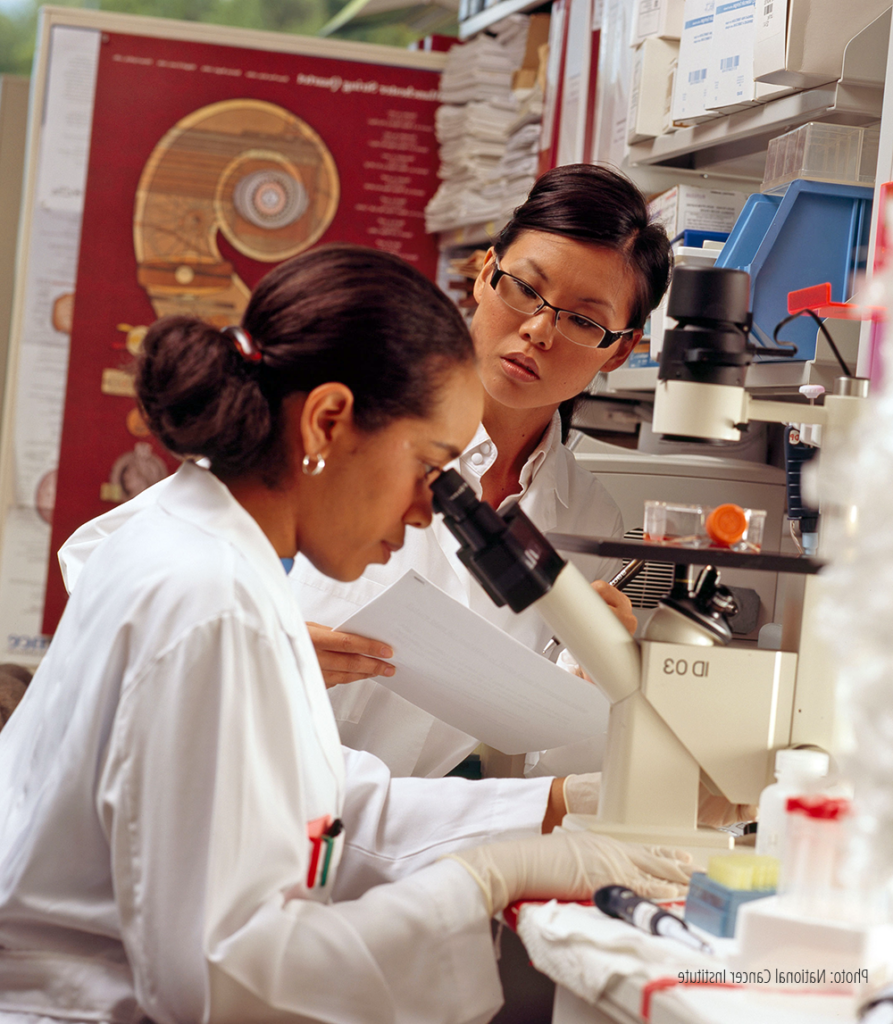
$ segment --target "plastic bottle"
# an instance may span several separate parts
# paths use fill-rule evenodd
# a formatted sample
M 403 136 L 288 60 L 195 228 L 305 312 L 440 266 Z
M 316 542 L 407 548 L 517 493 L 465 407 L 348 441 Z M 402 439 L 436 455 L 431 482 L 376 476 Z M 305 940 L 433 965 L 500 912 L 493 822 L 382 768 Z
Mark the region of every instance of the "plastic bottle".
M 732 547 L 739 542 L 747 531 L 748 523 L 744 510 L 736 504 L 726 503 L 713 508 L 708 515 L 705 524 L 706 531 L 712 542 L 721 547 Z
M 775 761 L 775 783 L 768 786 L 760 793 L 756 849 L 758 855 L 774 856 L 780 860 L 784 860 L 784 841 L 787 824 L 786 802 L 789 797 L 798 796 L 814 788 L 816 782 L 828 773 L 829 757 L 825 752 L 809 749 L 784 749 L 777 751 Z

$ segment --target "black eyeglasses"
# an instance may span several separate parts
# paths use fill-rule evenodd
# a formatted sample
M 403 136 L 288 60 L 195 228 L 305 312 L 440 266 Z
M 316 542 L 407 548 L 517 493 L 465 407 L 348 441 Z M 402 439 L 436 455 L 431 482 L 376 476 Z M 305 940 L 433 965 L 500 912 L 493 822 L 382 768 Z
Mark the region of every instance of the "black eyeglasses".
M 490 285 L 504 304 L 514 311 L 530 316 L 536 315 L 547 308 L 555 313 L 553 325 L 557 331 L 574 344 L 590 348 L 608 348 L 625 335 L 633 333 L 637 328 L 628 328 L 621 331 L 611 331 L 587 317 L 572 311 L 559 308 L 548 302 L 529 284 L 500 268 L 498 258 L 494 258 L 495 266 L 490 281 Z

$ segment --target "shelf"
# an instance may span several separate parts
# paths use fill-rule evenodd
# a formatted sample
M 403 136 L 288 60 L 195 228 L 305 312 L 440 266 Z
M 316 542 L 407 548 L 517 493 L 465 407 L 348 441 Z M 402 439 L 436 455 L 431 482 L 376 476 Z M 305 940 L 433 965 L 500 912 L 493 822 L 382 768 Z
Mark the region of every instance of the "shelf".
M 499 0 L 501 1 L 460 22 L 459 27 L 459 38 L 465 40 L 505 18 L 516 13 L 527 13 L 545 5 L 543 0 Z
M 778 553 L 747 553 L 715 548 L 689 548 L 680 546 L 655 544 L 643 541 L 593 538 L 570 534 L 550 533 L 546 537 L 557 550 L 597 555 L 607 558 L 647 559 L 678 564 L 711 565 L 721 568 L 735 568 L 805 575 L 815 574 L 824 566 L 823 562 L 809 557 L 786 555 Z
M 791 395 L 796 397 L 800 386 L 808 384 L 821 384 L 829 394 L 833 392 L 834 382 L 842 373 L 836 361 L 822 361 L 765 362 L 755 363 L 748 367 L 745 384 L 748 391 L 759 393 L 762 397 Z M 607 390 L 599 393 L 599 397 L 612 398 L 620 394 L 652 392 L 656 389 L 658 367 L 634 368 L 622 367 L 607 375 Z
M 851 40 L 845 50 L 840 81 L 794 93 L 691 127 L 682 129 L 630 147 L 629 160 L 632 165 L 660 166 L 690 170 L 713 170 L 765 151 L 771 139 L 811 120 L 859 126 L 879 121 L 881 117 L 889 30 L 889 11 Z
M 794 361 L 785 363 L 781 362 L 770 362 L 754 363 L 748 368 L 745 385 L 749 392 L 758 393 L 761 397 L 797 395 L 799 387 L 809 384 L 818 384 L 823 386 L 827 393 L 833 393 L 834 382 L 841 374 L 841 369 L 835 361 Z
M 765 150 L 771 139 L 811 120 L 863 126 L 880 120 L 883 97 L 883 86 L 849 85 L 842 82 L 793 94 L 689 128 L 685 128 L 630 147 L 630 164 L 675 167 L 692 170 L 703 170 Z

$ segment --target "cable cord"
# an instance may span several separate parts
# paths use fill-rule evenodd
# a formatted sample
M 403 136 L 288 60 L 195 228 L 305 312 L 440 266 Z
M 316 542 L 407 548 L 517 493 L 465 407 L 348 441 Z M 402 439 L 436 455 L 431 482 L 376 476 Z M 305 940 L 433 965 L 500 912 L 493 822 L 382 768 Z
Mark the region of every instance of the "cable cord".
M 773 340 L 776 344 L 796 347 L 794 343 L 782 341 L 778 338 L 779 331 L 798 317 L 804 314 L 810 315 L 817 324 L 838 362 L 845 376 L 850 377 L 854 376 L 847 364 L 842 357 L 830 333 L 827 329 L 823 320 L 813 309 L 804 309 L 786 317 L 777 324 L 773 333 Z

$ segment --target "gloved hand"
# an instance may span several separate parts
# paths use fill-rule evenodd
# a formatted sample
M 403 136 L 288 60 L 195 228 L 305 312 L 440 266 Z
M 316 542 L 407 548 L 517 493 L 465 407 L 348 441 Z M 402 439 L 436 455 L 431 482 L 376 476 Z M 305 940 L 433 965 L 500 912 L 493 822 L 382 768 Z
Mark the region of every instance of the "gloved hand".
M 591 832 L 555 832 L 548 835 L 516 841 L 490 844 L 449 854 L 469 871 L 482 890 L 490 917 L 518 899 L 589 899 L 597 888 L 610 884 L 624 885 L 649 898 L 677 898 L 683 896 L 693 870 L 690 855 L 684 851 L 625 843 Z
M 705 826 L 716 827 L 729 825 L 742 821 L 754 821 L 758 815 L 756 805 L 732 804 L 724 797 L 713 794 L 700 782 L 699 795 L 698 824 Z M 599 804 L 601 773 L 584 774 L 567 776 L 563 783 L 563 792 L 567 813 L 584 814 L 597 814 Z
M 566 809 L 566 813 L 595 815 L 598 811 L 600 794 L 601 772 L 566 776 L 563 782 L 563 792 Z

